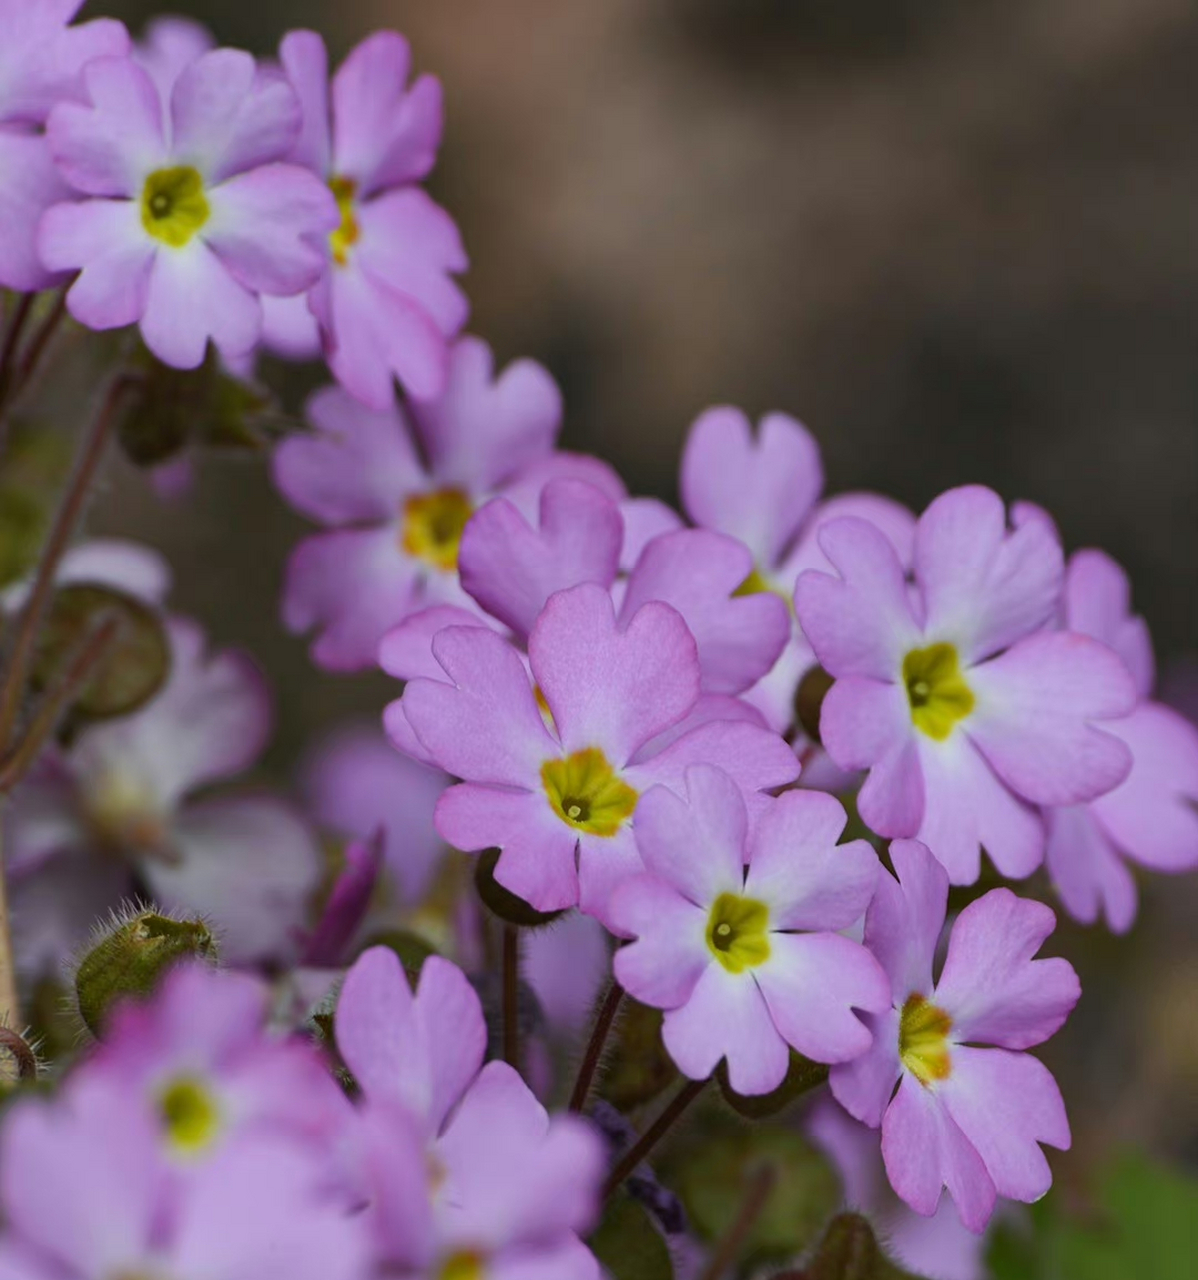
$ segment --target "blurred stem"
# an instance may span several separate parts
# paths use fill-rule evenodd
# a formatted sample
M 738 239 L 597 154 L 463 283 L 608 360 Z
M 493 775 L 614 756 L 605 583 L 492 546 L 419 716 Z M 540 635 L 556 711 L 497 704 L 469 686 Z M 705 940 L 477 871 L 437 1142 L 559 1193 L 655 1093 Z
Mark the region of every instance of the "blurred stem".
M 68 285 L 56 292 L 51 309 L 31 339 L 17 367 L 13 388 L 14 396 L 24 391 L 33 379 L 49 344 L 66 316 Z
M 755 1171 L 750 1179 L 736 1218 L 717 1244 L 715 1249 L 699 1280 L 719 1280 L 736 1261 L 752 1228 L 764 1210 L 776 1184 L 777 1172 L 772 1165 L 764 1164 Z
M 710 1077 L 698 1081 L 689 1081 L 679 1089 L 671 1101 L 645 1132 L 613 1168 L 604 1185 L 603 1194 L 604 1199 L 608 1198 L 641 1163 L 709 1083 Z
M 120 625 L 119 619 L 110 612 L 95 624 L 77 649 L 57 686 L 45 695 L 35 717 L 12 752 L 0 764 L 0 797 L 16 786 L 33 763 L 57 726 L 63 714 L 93 673 L 96 666 L 104 656 Z
M 502 945 L 503 1057 L 516 1071 L 520 1070 L 519 1017 L 519 931 L 516 925 L 505 922 L 503 926 Z
M 625 993 L 620 984 L 613 979 L 598 1014 L 574 1087 L 569 1104 L 569 1111 L 581 1112 L 585 1107 L 589 1094 L 608 1036 Z
M 36 294 L 25 294 L 20 296 L 6 330 L 0 353 L 0 451 L 4 447 L 8 433 L 6 408 L 18 379 L 17 357 L 22 337 L 32 314 Z
M 121 398 L 135 380 L 119 374 L 110 385 L 99 410 L 84 437 L 74 468 L 40 557 L 32 589 L 16 623 L 16 632 L 0 691 L 0 751 L 7 750 L 20 709 L 27 679 L 35 651 L 39 627 L 53 591 L 57 569 L 82 516 L 94 477 L 116 418 Z
M 8 908 L 6 876 L 2 872 L 2 847 L 0 847 L 0 1026 L 5 1026 L 14 1032 L 21 1023 L 21 1018 Z

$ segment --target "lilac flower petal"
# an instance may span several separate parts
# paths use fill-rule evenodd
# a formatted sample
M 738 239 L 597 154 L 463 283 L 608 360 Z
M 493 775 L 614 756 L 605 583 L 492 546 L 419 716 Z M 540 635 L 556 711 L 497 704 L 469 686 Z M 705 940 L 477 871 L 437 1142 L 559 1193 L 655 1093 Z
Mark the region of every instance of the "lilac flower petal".
M 599 490 L 583 482 L 563 479 L 550 482 L 541 492 L 539 526 L 534 529 L 508 500 L 498 497 L 472 516 L 463 534 L 459 554 L 459 570 L 463 587 L 484 609 L 526 639 L 552 593 L 589 581 L 610 588 L 618 570 L 623 528 L 618 506 Z
M 972 884 L 980 874 L 980 851 L 984 847 L 997 868 L 1010 878 L 1024 878 L 1038 867 L 1043 856 L 1044 832 L 1039 814 L 1009 790 L 965 734 L 955 734 L 942 744 L 923 739 L 918 743 L 926 797 L 925 814 L 917 834 L 946 869 L 953 884 Z
M 480 1001 L 462 971 L 436 955 L 425 961 L 414 997 L 397 955 L 387 947 L 374 947 L 363 953 L 351 969 L 343 985 L 336 1012 L 336 1037 L 341 1055 L 368 1098 L 400 1101 L 418 1118 L 429 1136 L 436 1134 L 481 1067 L 486 1047 L 486 1029 Z
M 873 894 L 880 870 L 874 849 L 863 839 L 837 845 L 848 819 L 843 807 L 834 797 L 819 792 L 792 791 L 783 794 L 768 808 L 754 830 L 744 892 L 770 904 L 770 929 L 833 931 L 850 926 L 864 915 Z
M 34 5 L 25 0 L 0 0 L 0 27 L 6 36 L 0 53 L 0 120 L 27 125 L 41 124 L 52 107 L 64 98 L 80 96 L 79 73 L 86 64 L 101 57 L 123 57 L 129 49 L 129 36 L 123 24 L 110 18 L 69 25 L 82 5 L 82 0 L 42 0 Z
M 865 1015 L 862 1020 L 873 1036 L 872 1044 L 859 1056 L 849 1061 L 833 1065 L 830 1075 L 831 1092 L 838 1102 L 859 1121 L 873 1128 L 880 1126 L 903 1070 L 899 1054 L 899 1013 L 893 1008 L 877 1016 Z
M 918 745 L 909 736 L 897 740 L 872 767 L 858 795 L 858 808 L 862 818 L 871 829 L 889 838 L 907 838 L 919 834 L 926 820 L 926 807 L 923 770 Z M 843 768 L 851 767 L 851 759 L 840 748 L 840 738 L 827 739 L 837 742 L 837 749 L 828 751 L 833 760 Z M 844 690 L 846 703 L 850 692 L 856 693 L 865 681 L 852 681 L 853 688 Z M 863 698 L 858 705 L 867 707 L 870 703 Z
M 774 579 L 791 591 L 799 574 L 810 569 L 829 574 L 835 573 L 835 568 L 820 546 L 819 534 L 825 523 L 844 517 L 855 517 L 874 525 L 891 543 L 905 568 L 912 563 L 916 518 L 908 508 L 888 497 L 868 492 L 851 492 L 837 495 L 817 504 L 792 550 L 774 571 Z
M 198 168 L 211 185 L 219 184 L 234 175 L 285 158 L 298 137 L 301 124 L 300 103 L 283 74 L 274 68 L 258 67 L 250 54 L 234 49 L 216 49 L 200 56 L 183 70 L 173 88 L 171 100 L 174 152 Z
M 450 626 L 477 627 L 486 630 L 494 630 L 483 617 L 452 605 L 434 605 L 410 615 L 385 636 L 379 647 L 378 660 L 380 667 L 387 673 L 405 681 L 418 677 L 444 680 L 444 670 L 433 654 L 432 641 L 438 632 Z
M 1065 625 L 1068 630 L 1091 636 L 1115 650 L 1128 668 L 1135 682 L 1138 696 L 1142 699 L 1149 697 L 1155 682 L 1155 662 L 1149 630 L 1143 618 L 1130 612 L 1131 591 L 1128 577 L 1124 569 L 1103 552 L 1085 548 L 1071 556 L 1067 565 L 1064 587 L 1064 605 Z
M 82 733 L 75 749 L 75 759 L 83 776 L 92 776 L 114 765 L 134 769 L 147 783 L 158 804 L 169 811 L 192 789 L 240 773 L 258 758 L 269 734 L 272 715 L 269 696 L 260 673 L 250 658 L 235 649 L 207 653 L 203 631 L 190 620 L 171 618 L 167 624 L 173 662 L 167 685 L 151 703 L 136 715 L 97 725 Z
M 66 101 L 55 106 L 47 121 L 47 135 L 54 160 L 69 183 L 83 194 L 110 197 L 140 197 L 146 175 L 166 163 L 168 154 L 163 132 L 162 108 L 155 85 L 147 73 L 126 57 L 101 57 L 87 65 L 84 75 L 89 105 Z
M 305 794 L 318 821 L 336 831 L 365 838 L 377 831 L 382 831 L 385 864 L 403 903 L 415 905 L 423 900 L 440 863 L 444 846 L 433 824 L 434 805 L 449 781 L 443 773 L 412 762 L 396 752 L 376 728 L 361 727 L 343 731 L 324 742 L 305 768 Z
M 363 1182 L 362 1199 L 369 1201 L 368 1222 L 380 1257 L 386 1263 L 422 1271 L 431 1265 L 436 1246 L 437 1225 L 432 1212 L 427 1135 L 407 1107 L 382 1098 L 369 1098 L 355 1113 L 349 1136 Z
M 383 840 L 381 829 L 374 839 L 351 841 L 344 850 L 344 865 L 335 880 L 317 923 L 305 941 L 300 963 L 303 967 L 334 968 L 341 962 L 346 950 L 365 920 L 378 883 L 383 861 Z
M 694 730 L 711 723 L 742 722 L 761 728 L 767 727 L 764 717 L 756 708 L 743 699 L 726 695 L 702 693 L 685 717 L 667 730 L 651 739 L 640 748 L 633 759 L 636 764 L 651 760 Z
M 548 1244 L 542 1244 L 504 1251 L 488 1263 L 489 1272 L 488 1280 L 599 1280 L 602 1270 L 594 1254 L 577 1237 L 563 1237 Z
M 330 339 L 329 364 L 334 374 L 350 393 L 375 409 L 384 410 L 393 402 L 393 378 L 397 377 L 412 396 L 429 398 L 441 396 L 446 386 L 448 353 L 445 336 L 417 301 L 399 292 L 352 261 L 326 275 L 328 299 L 324 304 L 320 288 L 312 294 L 312 304 Z
M 946 1109 L 939 1094 L 925 1088 L 911 1075 L 904 1076 L 896 1097 L 887 1110 L 882 1127 L 882 1151 L 889 1180 L 896 1193 L 916 1212 L 930 1217 L 938 1206 L 942 1186 L 946 1186 L 955 1201 L 963 1223 L 973 1232 L 982 1232 L 992 1215 L 996 1198 L 995 1184 L 982 1157 Z
M 981 1042 L 1015 1050 L 1026 1049 L 1044 1041 L 1060 1029 L 1080 996 L 1080 984 L 1073 968 L 1064 958 L 1033 959 L 1055 925 L 1055 915 L 1045 904 L 1019 898 L 1005 888 L 995 889 L 965 907 L 954 924 L 944 967 L 935 991 L 935 1002 L 952 1018 L 954 1039 L 961 1042 Z
M 150 603 L 161 605 L 170 589 L 172 577 L 171 566 L 162 553 L 141 543 L 121 538 L 91 538 L 68 549 L 61 560 L 56 578 L 59 583 L 86 582 L 109 584 L 133 594 Z
M 808 516 L 823 487 L 823 471 L 817 443 L 803 425 L 784 413 L 767 414 L 761 421 L 755 438 L 748 417 L 736 408 L 723 407 L 707 410 L 692 425 L 681 463 L 681 491 L 686 512 L 697 525 L 729 534 L 745 543 L 762 571 L 773 567 Z
M 292 162 L 305 166 L 321 177 L 331 176 L 331 133 L 328 76 L 329 69 L 328 56 L 323 37 L 316 32 L 305 30 L 293 30 L 285 35 L 279 46 L 279 58 L 301 106 L 302 122 L 300 133 L 288 157 Z
M 654 786 L 639 799 L 635 820 L 637 842 L 647 869 L 693 903 L 705 907 L 722 892 L 739 892 L 742 886 L 747 814 L 740 786 L 720 768 L 706 764 L 691 764 L 684 770 L 685 800 L 665 786 Z
M 306 295 L 283 298 L 266 295 L 261 298 L 263 318 L 262 343 L 265 348 L 285 359 L 296 361 L 312 360 L 321 354 L 321 340 L 319 326 L 310 309 Z
M 659 1008 L 674 1009 L 688 1002 L 699 979 L 713 960 L 705 939 L 707 908 L 693 903 L 668 884 L 648 874 L 629 878 L 614 894 L 609 912 L 610 923 L 619 935 L 636 939 L 632 944 L 617 949 L 613 962 L 616 979 L 639 1002 Z
M 56 282 L 57 273 L 44 267 L 37 250 L 38 230 L 43 213 L 54 204 L 69 199 L 71 193 L 56 169 L 44 136 L 0 128 L 0 223 L 5 229 L 0 241 L 0 286 L 20 292 L 35 292 L 49 287 Z
M 413 406 L 417 426 L 437 476 L 445 483 L 458 486 L 473 494 L 490 492 L 551 452 L 562 422 L 562 395 L 546 369 L 531 360 L 516 360 L 496 377 L 490 348 L 479 338 L 464 337 L 453 345 L 450 355 L 448 382 L 441 398 Z
M 464 1098 L 434 1153 L 446 1169 L 446 1185 L 441 1207 L 447 1239 L 494 1250 L 510 1244 L 551 1240 L 561 1232 L 589 1229 L 596 1217 L 598 1184 L 604 1169 L 604 1143 L 586 1121 L 573 1115 L 549 1117 L 514 1069 L 502 1062 L 488 1063 Z
M 425 766 L 431 771 L 440 772 L 434 760 L 417 736 L 407 716 L 402 697 L 388 704 L 384 709 L 382 721 L 387 738 L 395 750 L 410 760 Z
M 662 1030 L 664 1044 L 679 1069 L 693 1080 L 705 1079 L 725 1058 L 732 1089 L 747 1096 L 769 1093 L 783 1082 L 789 1065 L 789 1049 L 771 1018 L 765 1001 L 751 973 L 731 974 L 721 964 L 710 964 L 698 981 L 686 1005 L 666 1013 Z
M 627 491 L 617 472 L 607 463 L 595 457 L 559 449 L 554 449 L 524 466 L 517 474 L 502 480 L 502 493 L 521 513 L 530 524 L 538 517 L 540 505 L 540 496 L 545 486 L 553 481 L 566 479 L 585 483 L 605 494 L 613 502 L 622 503 L 627 496 Z
M 56 1274 L 113 1274 L 142 1261 L 149 1249 L 163 1170 L 156 1156 L 156 1144 L 150 1120 L 135 1093 L 115 1094 L 109 1107 L 76 1110 L 66 1098 L 54 1106 L 41 1098 L 22 1101 L 7 1118 L 0 1141 L 0 1189 L 7 1226 L 54 1260 Z M 106 1169 L 108 1176 L 96 1178 L 96 1168 Z
M 316 430 L 311 434 L 293 434 L 282 441 L 274 452 L 272 463 L 275 483 L 289 502 L 305 514 L 327 525 L 396 521 L 406 497 L 428 483 L 415 451 L 406 420 L 395 405 L 382 412 L 367 408 L 339 387 L 325 387 L 310 398 L 304 414 Z
M 147 347 L 165 363 L 180 369 L 198 368 L 204 361 L 209 340 L 230 357 L 248 352 L 257 342 L 261 329 L 261 307 L 255 295 L 235 280 L 216 254 L 198 237 L 183 249 L 156 252 L 140 328 Z
M 620 565 L 625 572 L 631 570 L 650 541 L 662 534 L 675 531 L 683 527 L 681 517 L 669 506 L 657 499 L 642 497 L 624 499 L 620 505 L 625 533 Z
M 705 530 L 683 530 L 658 537 L 645 550 L 630 576 L 620 615 L 626 619 L 644 604 L 657 599 L 673 606 L 682 615 L 698 646 L 704 690 L 733 694 L 744 691 L 770 670 L 789 638 L 791 622 L 785 603 L 772 593 L 734 594 L 752 571 L 752 559 L 744 546 L 732 538 Z
M 1084 924 L 1093 924 L 1103 915 L 1111 931 L 1121 935 L 1130 929 L 1137 913 L 1138 895 L 1134 878 L 1095 813 L 1095 805 L 1052 808 L 1044 813 L 1047 832 L 1046 863 L 1049 875 L 1065 909 L 1072 918 Z
M 381 195 L 360 207 L 357 214 L 361 239 L 353 251 L 366 272 L 397 293 L 413 300 L 435 323 L 447 338 L 459 333 L 469 314 L 469 301 L 451 276 L 468 268 L 468 260 L 455 221 L 420 188 L 409 187 Z
M 495 873 L 496 881 L 540 911 L 554 911 L 578 904 L 579 884 L 575 852 L 578 835 L 557 819 L 543 794 L 507 791 L 467 783 L 449 788 L 439 800 L 436 813 L 437 830 L 451 845 L 471 853 L 495 846 L 502 851 Z
M 1005 648 L 1040 627 L 1052 617 L 1057 606 L 1063 578 L 1063 556 L 1057 537 L 1041 521 L 1030 521 L 1008 532 L 1003 501 L 992 491 L 981 486 L 966 486 L 945 492 L 930 505 L 918 522 L 915 546 L 915 569 L 927 609 L 926 628 L 929 635 L 955 642 L 965 662 L 974 663 Z
M 578 904 L 581 910 L 610 927 L 610 906 L 613 893 L 628 879 L 642 873 L 646 869 L 639 853 L 634 830 L 625 826 L 611 837 L 603 837 L 584 834 L 580 835 L 578 860 L 579 892 Z
M 418 572 L 412 561 L 399 549 L 394 526 L 377 528 L 341 529 L 307 538 L 296 547 L 288 564 L 282 606 L 284 623 L 293 634 L 320 629 L 311 650 L 315 663 L 330 670 L 360 670 L 374 666 L 382 638 L 411 610 L 416 598 Z
M 1051 1170 L 1038 1144 L 1044 1143 L 1065 1151 L 1071 1145 L 1070 1131 L 1059 1089 L 1048 1069 L 1032 1055 L 997 1049 L 982 1049 L 957 1046 L 953 1051 L 953 1071 L 939 1086 L 938 1093 L 950 1115 L 980 1155 L 999 1195 L 1030 1203 L 1042 1197 L 1052 1184 Z M 973 1226 L 959 1198 L 955 1195 L 967 1225 Z
M 408 42 L 398 33 L 381 30 L 359 44 L 340 66 L 333 83 L 335 167 L 338 173 L 359 181 L 364 193 L 422 179 L 432 168 L 441 134 L 441 103 L 439 85 L 429 77 L 423 77 L 409 90 L 406 86 L 411 62 Z
M 878 875 L 875 896 L 869 908 L 865 929 L 865 944 L 874 954 L 890 977 L 895 1006 L 900 1007 L 912 993 L 927 997 L 931 994 L 933 960 L 946 915 L 949 882 L 944 870 L 923 844 L 912 840 L 895 840 L 890 847 L 890 854 L 898 879 L 884 872 Z
M 919 643 L 920 635 L 911 612 L 903 567 L 887 537 L 871 524 L 852 516 L 824 523 L 819 534 L 820 546 L 839 572 L 840 578 L 812 571 L 801 574 L 794 592 L 798 621 L 822 665 L 835 677 L 856 676 L 894 682 L 900 671 L 904 655 Z
M 643 606 L 622 629 L 618 628 L 609 591 L 595 584 L 585 584 L 551 597 L 528 640 L 532 672 L 551 710 L 564 750 L 570 752 L 598 746 L 614 767 L 621 767 L 644 742 L 683 717 L 699 695 L 699 667 L 695 644 L 680 615 L 667 605 L 654 602 Z
M 170 836 L 179 862 L 146 859 L 140 868 L 156 900 L 169 908 L 200 914 L 212 922 L 219 936 L 222 955 L 231 964 L 289 956 L 305 917 L 308 902 L 319 883 L 323 864 L 315 835 L 288 805 L 269 797 L 241 797 L 206 801 L 189 806 L 177 818 Z
M 1069 804 L 1094 798 L 1125 780 L 1131 768 L 1131 753 L 1123 742 L 1089 723 L 1128 714 L 1135 707 L 1135 687 L 1124 665 L 1108 648 L 1087 637 L 1068 633 L 1041 633 L 1028 638 L 998 658 L 970 671 L 969 679 L 978 703 L 968 722 L 968 732 L 1002 779 L 1023 798 L 1039 804 Z
M 835 1063 L 853 1060 L 871 1047 L 872 1035 L 853 1010 L 878 1013 L 891 1008 L 889 981 L 873 956 L 862 945 L 834 933 L 769 933 L 770 959 L 753 972 L 777 1030 L 792 1047 L 816 1062 Z
M 411 680 L 404 693 L 406 714 L 424 744 L 445 770 L 464 780 L 541 790 L 540 769 L 545 760 L 560 753 L 545 727 L 527 672 L 516 651 L 501 636 L 479 627 L 451 627 L 437 633 L 433 641 L 434 654 L 452 683 L 422 679 Z
M 1188 870 L 1198 863 L 1198 728 L 1175 711 L 1159 703 L 1146 702 L 1129 716 L 1104 727 L 1126 744 L 1133 757 L 1132 771 L 1121 785 L 1093 802 L 1093 812 L 1117 846 L 1138 862 L 1153 869 L 1168 872 Z
M 314 285 L 326 266 L 320 240 L 339 225 L 340 215 L 331 191 L 310 172 L 295 165 L 267 164 L 233 177 L 208 193 L 211 216 L 203 231 L 205 239 L 238 281 L 253 292 L 286 296 L 296 294 Z
M 174 85 L 182 71 L 197 58 L 215 46 L 215 41 L 206 27 L 190 19 L 171 16 L 153 18 L 146 26 L 141 39 L 133 51 L 134 58 L 152 77 L 164 103 L 169 103 Z
M 98 330 L 118 328 L 137 322 L 145 311 L 156 253 L 141 231 L 137 210 L 133 202 L 97 200 L 75 204 L 63 203 L 48 210 L 41 222 L 37 240 L 40 258 L 53 272 L 83 269 L 69 291 L 66 302 L 73 317 L 87 327 Z
M 572 1034 L 580 1034 L 584 1031 L 600 989 L 610 973 L 611 959 L 606 932 L 598 922 L 578 912 L 572 912 L 547 927 L 528 931 L 523 940 L 523 974 L 535 992 L 545 1017 L 554 1028 Z

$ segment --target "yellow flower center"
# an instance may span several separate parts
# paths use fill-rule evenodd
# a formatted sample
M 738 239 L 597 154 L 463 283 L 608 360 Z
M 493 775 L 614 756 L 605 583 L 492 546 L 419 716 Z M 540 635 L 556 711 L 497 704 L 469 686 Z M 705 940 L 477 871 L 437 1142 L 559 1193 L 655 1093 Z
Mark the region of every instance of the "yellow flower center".
M 961 671 L 958 655 L 954 646 L 948 643 L 937 643 L 925 648 L 909 652 L 903 660 L 903 679 L 906 687 L 913 723 L 923 732 L 938 742 L 948 738 L 957 722 L 968 716 L 974 710 L 975 698 Z
M 348 260 L 350 250 L 360 239 L 360 228 L 356 214 L 356 200 L 357 184 L 355 180 L 344 177 L 334 177 L 329 181 L 329 186 L 336 200 L 341 217 L 341 225 L 330 234 L 330 248 L 335 264 L 345 266 Z
M 171 1145 L 181 1154 L 195 1154 L 209 1145 L 215 1137 L 220 1127 L 220 1115 L 216 1099 L 203 1082 L 195 1077 L 182 1076 L 171 1081 L 159 1096 L 159 1115 Z
M 902 1064 L 925 1086 L 948 1077 L 951 1070 L 950 1046 L 948 1036 L 952 1026 L 951 1018 L 941 1009 L 929 1003 L 923 996 L 912 994 L 905 1003 L 900 1017 L 899 1048 Z
M 484 1280 L 484 1258 L 474 1251 L 463 1251 L 452 1254 L 443 1265 L 439 1275 L 439 1280 Z
M 154 239 L 174 248 L 185 247 L 209 219 L 210 210 L 200 173 L 194 168 L 183 166 L 154 171 L 145 181 L 141 202 L 142 225 Z
M 405 551 L 443 571 L 450 572 L 456 570 L 461 538 L 465 527 L 474 511 L 466 494 L 455 488 L 411 497 L 405 504 L 402 537 L 402 546 Z
M 632 815 L 639 799 L 638 793 L 621 779 L 599 748 L 588 748 L 560 759 L 546 760 L 541 769 L 542 782 L 551 807 L 560 819 L 580 832 L 603 837 L 613 837 Z
M 709 949 L 717 961 L 728 971 L 735 974 L 764 963 L 771 955 L 768 934 L 769 912 L 766 903 L 731 893 L 722 893 L 711 907 L 706 936 Z

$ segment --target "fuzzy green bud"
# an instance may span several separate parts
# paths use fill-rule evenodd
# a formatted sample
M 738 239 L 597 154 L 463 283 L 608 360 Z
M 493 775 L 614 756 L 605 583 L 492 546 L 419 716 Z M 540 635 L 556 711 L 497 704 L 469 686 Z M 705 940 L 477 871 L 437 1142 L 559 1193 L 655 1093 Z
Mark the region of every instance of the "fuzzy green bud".
M 126 917 L 119 917 L 106 927 L 80 961 L 75 978 L 75 991 L 80 1015 L 87 1028 L 96 1036 L 101 1035 L 105 1018 L 114 1005 L 127 998 L 142 999 L 148 997 L 168 970 L 176 963 L 191 958 L 215 961 L 216 943 L 208 927 L 199 919 L 176 919 L 152 910 L 143 910 Z

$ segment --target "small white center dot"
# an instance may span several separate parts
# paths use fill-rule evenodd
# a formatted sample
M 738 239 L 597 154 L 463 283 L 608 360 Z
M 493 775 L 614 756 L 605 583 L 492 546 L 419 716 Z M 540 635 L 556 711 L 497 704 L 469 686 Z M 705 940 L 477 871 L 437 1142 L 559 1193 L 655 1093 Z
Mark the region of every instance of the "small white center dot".
M 579 818 L 581 814 L 581 807 L 577 805 L 570 805 L 567 811 L 569 817 L 573 819 Z

